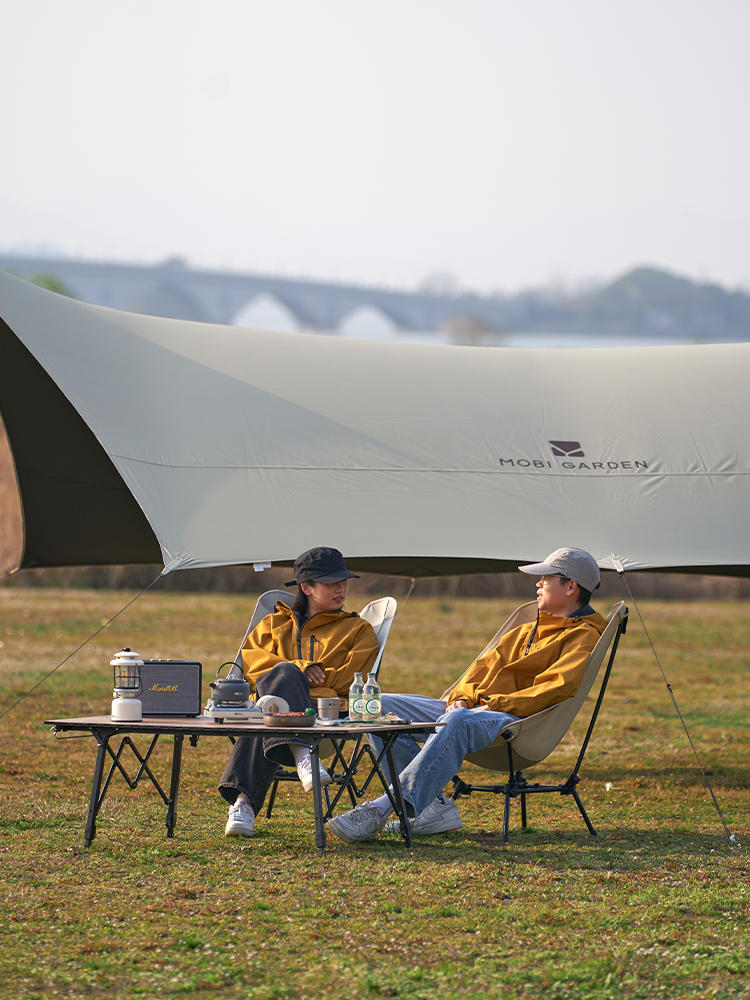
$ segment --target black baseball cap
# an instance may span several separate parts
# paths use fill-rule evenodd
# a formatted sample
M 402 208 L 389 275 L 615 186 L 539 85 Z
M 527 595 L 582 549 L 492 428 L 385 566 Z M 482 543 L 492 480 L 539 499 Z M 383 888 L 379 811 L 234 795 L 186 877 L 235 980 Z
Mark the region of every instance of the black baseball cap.
M 327 547 L 315 547 L 301 554 L 294 562 L 294 579 L 286 582 L 286 587 L 304 582 L 332 584 L 348 578 L 359 578 L 357 574 L 351 572 L 346 568 L 343 555 L 338 549 Z

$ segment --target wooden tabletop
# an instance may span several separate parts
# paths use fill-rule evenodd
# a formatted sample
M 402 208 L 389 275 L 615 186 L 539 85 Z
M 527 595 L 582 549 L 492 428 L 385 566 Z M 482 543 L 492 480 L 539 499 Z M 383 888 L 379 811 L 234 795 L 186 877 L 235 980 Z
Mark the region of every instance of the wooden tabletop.
M 334 737 L 349 737 L 371 732 L 377 733 L 433 730 L 437 723 L 412 723 L 352 722 L 333 725 L 296 726 L 292 723 L 288 727 L 266 726 L 261 719 L 226 721 L 220 723 L 204 716 L 188 717 L 147 717 L 140 721 L 118 721 L 107 715 L 75 718 L 49 719 L 43 722 L 58 731 L 79 730 L 138 733 L 151 733 L 223 736 L 242 736 L 260 732 L 269 736 L 292 733 Z

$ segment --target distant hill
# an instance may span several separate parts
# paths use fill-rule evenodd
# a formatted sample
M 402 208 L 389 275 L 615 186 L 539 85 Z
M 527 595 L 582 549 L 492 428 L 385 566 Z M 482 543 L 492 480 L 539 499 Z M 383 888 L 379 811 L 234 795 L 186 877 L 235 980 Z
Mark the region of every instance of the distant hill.
M 653 335 L 697 342 L 723 340 L 750 341 L 750 294 L 728 291 L 717 285 L 698 283 L 659 269 L 640 266 L 600 288 L 575 295 L 556 295 L 546 292 L 524 293 L 514 298 L 519 310 L 515 329 L 523 331 L 595 334 L 616 337 Z

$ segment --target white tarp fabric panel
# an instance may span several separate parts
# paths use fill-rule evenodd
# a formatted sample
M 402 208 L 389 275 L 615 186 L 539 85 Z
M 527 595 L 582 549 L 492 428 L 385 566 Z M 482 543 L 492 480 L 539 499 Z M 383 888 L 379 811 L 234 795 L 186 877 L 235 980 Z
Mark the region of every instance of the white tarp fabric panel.
M 315 544 L 335 544 L 354 562 L 375 558 L 421 566 L 535 560 L 562 544 L 583 547 L 611 569 L 613 553 L 626 569 L 666 568 L 747 570 L 750 565 L 750 533 L 746 530 L 750 492 L 749 344 L 563 351 L 437 347 L 261 332 L 143 316 L 95 307 L 54 295 L 0 272 L 0 316 L 71 402 L 107 453 L 154 530 L 167 569 L 284 560 Z

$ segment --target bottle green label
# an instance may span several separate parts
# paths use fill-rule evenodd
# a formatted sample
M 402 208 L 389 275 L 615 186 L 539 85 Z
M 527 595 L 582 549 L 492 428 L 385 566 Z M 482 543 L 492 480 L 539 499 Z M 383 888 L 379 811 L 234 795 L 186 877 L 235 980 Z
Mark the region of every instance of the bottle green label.
M 372 719 L 379 718 L 381 714 L 381 701 L 377 698 L 369 698 L 365 705 L 365 713 L 368 718 Z

